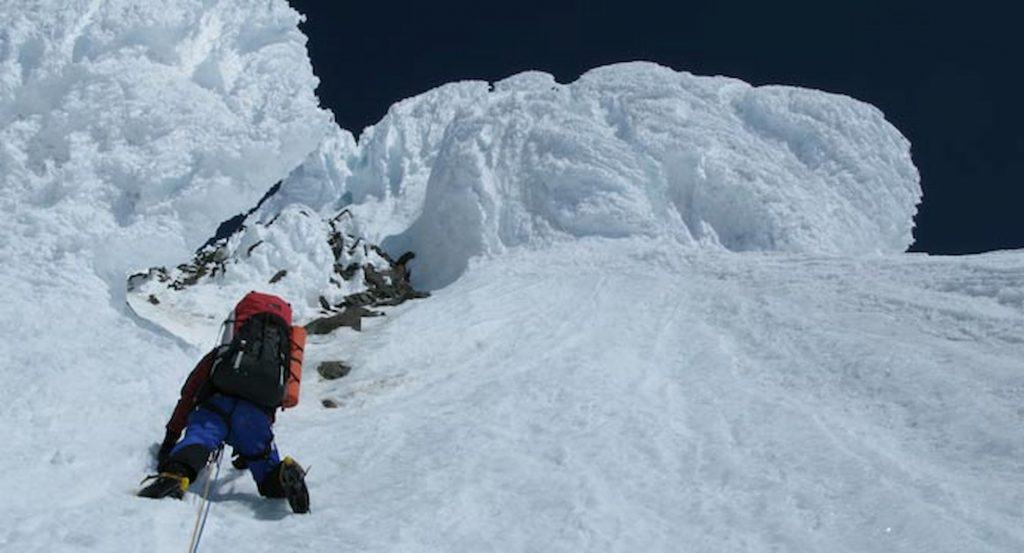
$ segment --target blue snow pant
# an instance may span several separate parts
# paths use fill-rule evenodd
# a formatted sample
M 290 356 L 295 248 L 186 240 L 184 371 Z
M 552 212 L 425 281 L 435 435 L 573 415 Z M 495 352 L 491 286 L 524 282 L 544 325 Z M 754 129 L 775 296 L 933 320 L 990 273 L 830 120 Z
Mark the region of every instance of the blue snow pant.
M 193 472 L 190 476 L 193 480 L 206 463 L 210 453 L 224 443 L 228 444 L 247 461 L 248 467 L 261 492 L 265 495 L 265 480 L 269 474 L 277 471 L 280 460 L 273 438 L 270 415 L 262 408 L 244 399 L 218 394 L 214 394 L 190 414 L 184 438 L 173 448 L 168 458 L 169 462 L 187 466 Z

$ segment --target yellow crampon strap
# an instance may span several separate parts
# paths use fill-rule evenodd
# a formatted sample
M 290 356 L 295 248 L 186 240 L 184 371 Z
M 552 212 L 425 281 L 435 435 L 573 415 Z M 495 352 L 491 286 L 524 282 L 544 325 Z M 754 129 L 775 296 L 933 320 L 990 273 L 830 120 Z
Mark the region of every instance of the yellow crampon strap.
M 190 479 L 187 477 L 178 474 L 166 472 L 163 472 L 158 475 L 161 476 L 172 478 L 178 481 L 180 490 L 184 493 L 188 490 L 190 483 Z
M 186 492 L 190 484 L 190 480 L 189 478 L 178 474 L 166 472 L 162 472 L 155 475 L 151 475 L 144 478 L 140 481 L 140 485 L 144 484 L 144 483 L 159 477 L 168 477 L 177 480 L 180 488 L 183 493 Z

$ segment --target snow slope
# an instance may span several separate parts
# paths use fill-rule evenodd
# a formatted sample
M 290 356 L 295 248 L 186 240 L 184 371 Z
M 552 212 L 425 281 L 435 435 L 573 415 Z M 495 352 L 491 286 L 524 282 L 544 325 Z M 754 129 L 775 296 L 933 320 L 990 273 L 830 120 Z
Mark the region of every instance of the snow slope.
M 844 258 L 770 254 L 695 253 L 675 245 L 590 239 L 541 251 L 520 251 L 470 268 L 467 274 L 429 299 L 407 303 L 355 333 L 346 330 L 312 340 L 307 365 L 342 357 L 356 368 L 347 378 L 326 383 L 307 376 L 300 408 L 281 417 L 276 427 L 280 448 L 312 466 L 313 515 L 293 517 L 285 504 L 260 500 L 249 477 L 225 467 L 203 544 L 213 551 L 245 544 L 249 551 L 935 551 L 1018 551 L 1023 546 L 1021 404 L 1024 399 L 1024 254 L 1018 252 L 951 259 L 914 256 Z M 130 495 L 171 400 L 169 389 L 149 391 L 154 401 L 129 424 L 97 426 L 109 456 L 97 478 L 69 486 L 64 473 L 91 469 L 88 443 L 36 443 L 28 475 L 53 477 L 4 491 L 57 490 L 61 493 L 2 508 L 11 525 L 0 542 L 13 549 L 180 550 L 190 530 L 195 501 L 143 503 Z M 57 423 L 54 410 L 35 410 L 36 423 Z M 156 377 L 132 375 L 148 387 L 157 387 Z M 326 397 L 341 403 L 336 410 L 319 406 Z
M 588 240 L 541 252 L 520 252 L 477 267 L 427 301 L 409 304 L 361 334 L 316 342 L 313 360 L 341 356 L 357 367 L 348 380 L 317 384 L 310 395 L 340 400 L 340 410 L 317 410 L 313 402 L 281 426 L 282 440 L 318 467 L 314 482 L 332 492 L 318 499 L 319 522 L 307 522 L 328 548 L 385 551 L 1016 551 L 1023 546 L 1021 404 L 1024 394 L 1024 253 L 999 254 L 957 259 L 899 256 L 866 259 L 685 253 L 677 246 L 638 242 L 626 253 L 616 241 Z M 225 521 L 225 546 L 238 530 Z M 320 445 L 329 428 L 331 445 Z
M 599 68 L 564 86 L 537 72 L 494 83 L 455 83 L 399 103 L 357 143 L 318 107 L 297 15 L 284 1 L 0 3 L 0 303 L 0 422 L 0 549 L 23 551 L 176 551 L 186 547 L 196 500 L 147 502 L 134 497 L 183 377 L 208 344 L 201 334 L 174 335 L 125 309 L 125 279 L 131 271 L 185 261 L 222 220 L 251 207 L 274 182 L 289 175 L 278 194 L 253 216 L 263 223 L 284 212 L 281 227 L 251 227 L 239 240 L 267 239 L 272 247 L 241 264 L 225 287 L 257 287 L 291 257 L 293 302 L 314 302 L 331 260 L 321 222 L 301 214 L 310 208 L 326 219 L 348 206 L 361 236 L 420 253 L 412 269 L 435 296 L 401 305 L 357 334 L 346 329 L 311 340 L 302 403 L 276 425 L 280 448 L 312 467 L 313 515 L 292 517 L 283 503 L 260 500 L 249 478 L 227 469 L 216 490 L 203 548 L 267 551 L 1018 551 L 1023 549 L 1020 408 L 1024 393 L 1024 252 L 954 258 L 904 255 L 920 190 L 906 140 L 872 107 L 834 94 L 689 75 L 644 63 Z M 355 366 L 346 379 L 320 383 L 311 369 L 320 361 L 339 357 Z

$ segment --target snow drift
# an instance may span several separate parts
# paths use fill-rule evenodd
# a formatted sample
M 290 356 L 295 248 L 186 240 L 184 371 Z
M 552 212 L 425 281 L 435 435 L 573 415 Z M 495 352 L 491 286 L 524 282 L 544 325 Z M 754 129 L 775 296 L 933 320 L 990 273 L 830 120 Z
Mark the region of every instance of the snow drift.
M 847 97 L 791 87 L 754 87 L 732 78 L 696 76 L 648 63 L 628 63 L 594 69 L 567 86 L 540 72 L 525 72 L 494 84 L 472 81 L 447 85 L 395 105 L 379 124 L 366 130 L 357 144 L 346 131 L 340 131 L 286 180 L 271 210 L 296 201 L 328 213 L 350 205 L 370 239 L 383 240 L 387 250 L 415 250 L 420 256 L 416 272 L 422 284 L 433 289 L 454 281 L 474 256 L 586 236 L 672 238 L 683 244 L 713 244 L 732 251 L 781 251 L 832 254 L 903 252 L 912 242 L 913 217 L 922 192 L 906 139 L 873 107 Z

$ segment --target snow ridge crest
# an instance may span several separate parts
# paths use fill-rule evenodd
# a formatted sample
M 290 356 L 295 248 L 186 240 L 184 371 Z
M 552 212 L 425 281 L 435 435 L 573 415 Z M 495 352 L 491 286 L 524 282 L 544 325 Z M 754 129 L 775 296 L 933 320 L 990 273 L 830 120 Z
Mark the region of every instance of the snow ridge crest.
M 650 63 L 636 62 L 596 68 L 567 85 L 544 73 L 531 70 L 490 85 L 482 81 L 455 82 L 395 104 L 380 123 L 365 130 L 358 144 L 347 131 L 339 130 L 286 179 L 270 209 L 301 201 L 328 216 L 345 206 L 353 210 L 365 236 L 381 241 L 389 251 L 417 251 L 419 283 L 431 289 L 455 281 L 474 256 L 498 254 L 516 246 L 540 247 L 557 241 L 592 236 L 612 238 L 643 236 L 737 251 L 778 251 L 833 254 L 902 252 L 912 243 L 913 217 L 921 197 L 918 173 L 911 160 L 909 142 L 872 106 L 844 96 L 785 86 L 754 87 L 733 78 L 696 76 Z

